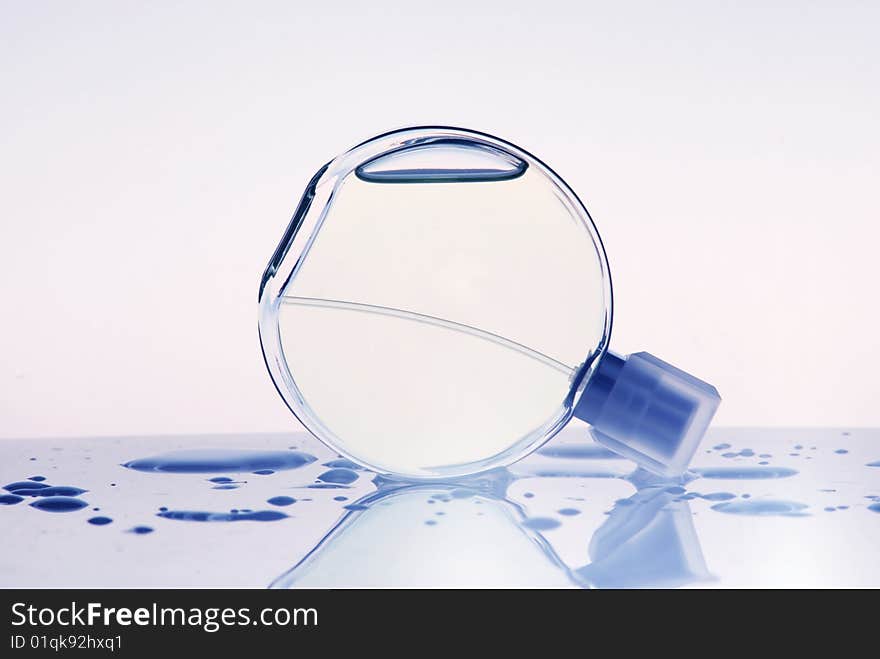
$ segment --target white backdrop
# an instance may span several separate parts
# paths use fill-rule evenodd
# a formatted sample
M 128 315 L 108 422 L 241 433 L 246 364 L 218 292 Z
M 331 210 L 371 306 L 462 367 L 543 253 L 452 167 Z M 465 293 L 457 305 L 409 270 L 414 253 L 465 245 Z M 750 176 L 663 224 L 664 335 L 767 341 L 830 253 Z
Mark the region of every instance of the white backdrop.
M 329 158 L 371 135 L 403 125 L 441 123 L 484 130 L 517 143 L 549 163 L 585 200 L 606 243 L 617 297 L 613 348 L 621 353 L 645 349 L 717 385 L 725 400 L 716 419 L 720 425 L 880 425 L 876 375 L 880 370 L 878 215 L 880 4 L 869 2 L 406 2 L 3 2 L 0 6 L 0 181 L 0 437 L 280 430 L 294 425 L 264 370 L 256 330 L 257 282 L 311 174 Z

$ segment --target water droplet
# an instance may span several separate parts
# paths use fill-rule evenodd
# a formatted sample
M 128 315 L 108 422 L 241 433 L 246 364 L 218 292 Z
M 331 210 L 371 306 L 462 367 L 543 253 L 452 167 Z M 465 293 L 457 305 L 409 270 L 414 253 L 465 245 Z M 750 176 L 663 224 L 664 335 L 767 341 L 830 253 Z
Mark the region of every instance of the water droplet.
M 559 510 L 558 509 L 557 513 L 564 516 L 575 516 L 580 514 L 581 512 L 580 510 L 573 508 L 563 508 Z
M 129 530 L 129 532 L 139 535 L 143 535 L 147 534 L 152 533 L 154 529 L 150 527 L 146 526 L 136 526 Z
M 87 502 L 76 498 L 64 496 L 54 496 L 50 497 L 40 498 L 30 504 L 33 507 L 46 512 L 69 512 L 81 509 L 87 506 Z
M 267 500 L 267 503 L 277 506 L 289 506 L 297 501 L 293 497 L 285 496 L 275 496 Z
M 157 516 L 167 519 L 198 522 L 223 522 L 256 521 L 263 522 L 280 520 L 288 517 L 284 512 L 273 510 L 252 511 L 244 509 L 236 513 L 177 510 L 171 510 L 160 512 Z
M 768 467 L 756 466 L 754 467 L 728 467 L 702 468 L 694 469 L 701 477 L 710 479 L 755 480 L 785 478 L 798 474 L 797 470 L 784 467 Z
M 5 494 L 0 496 L 0 505 L 13 505 L 23 501 L 23 497 L 13 494 Z
M 712 447 L 716 450 L 721 450 L 731 448 L 731 445 L 727 443 L 722 443 Z
M 270 475 L 275 473 L 274 470 L 270 469 L 261 469 L 253 472 L 252 473 L 256 475 Z
M 523 525 L 524 526 L 533 530 L 542 531 L 554 529 L 562 525 L 559 521 L 549 518 L 535 517 L 537 518 L 531 518 L 524 520 Z
M 714 510 L 729 514 L 757 516 L 805 516 L 809 513 L 802 512 L 809 506 L 801 503 L 782 500 L 737 500 L 717 504 L 711 507 Z
M 108 517 L 101 516 L 97 516 L 91 518 L 87 520 L 89 524 L 100 526 L 106 525 L 111 523 L 112 519 Z
M 153 471 L 175 473 L 199 473 L 250 472 L 266 469 L 285 470 L 298 468 L 315 461 L 315 457 L 307 453 L 296 451 L 272 451 L 209 449 L 175 451 L 124 463 L 125 467 L 140 471 Z
M 333 499 L 340 502 L 348 500 L 348 497 L 344 496 L 337 496 L 333 498 Z M 428 503 L 433 503 L 433 501 L 429 501 Z
M 325 483 L 340 484 L 349 484 L 357 480 L 358 474 L 348 469 L 339 468 L 335 469 L 331 469 L 318 476 L 318 480 Z
M 833 452 L 836 454 L 846 454 L 850 452 L 846 449 L 838 449 Z
M 75 497 L 88 491 L 86 490 L 70 486 L 50 486 L 39 489 L 17 489 L 14 493 L 21 496 L 45 497 L 54 496 Z
M 352 461 L 345 458 L 340 458 L 323 463 L 322 465 L 332 469 L 339 468 L 353 470 L 359 470 L 363 468 Z
M 44 481 L 47 479 L 43 476 L 38 475 L 36 476 L 32 476 L 28 478 L 28 480 L 38 482 Z
M 711 501 L 726 501 L 737 498 L 735 494 L 728 492 L 716 492 L 703 495 L 700 495 L 700 498 Z
M 12 492 L 23 489 L 27 490 L 42 489 L 50 486 L 47 484 L 28 481 L 17 481 L 4 486 L 3 489 Z

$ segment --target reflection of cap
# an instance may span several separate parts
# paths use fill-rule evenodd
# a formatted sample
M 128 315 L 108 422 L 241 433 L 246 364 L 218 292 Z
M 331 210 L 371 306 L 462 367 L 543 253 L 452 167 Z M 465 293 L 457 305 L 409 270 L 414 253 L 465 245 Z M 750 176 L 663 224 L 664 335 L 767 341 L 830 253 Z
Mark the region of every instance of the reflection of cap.
M 710 579 L 710 574 L 704 559 L 688 503 L 677 499 L 660 485 L 641 490 L 622 504 L 616 505 L 605 522 L 594 534 L 589 545 L 590 564 L 576 571 L 576 575 L 595 588 L 634 588 L 645 587 L 672 588 Z
M 645 352 L 636 353 L 624 358 L 608 351 L 600 361 L 574 411 L 573 415 L 593 425 L 595 439 L 616 452 L 637 462 L 645 468 L 665 476 L 677 476 L 685 471 L 721 400 L 717 390 L 710 385 Z

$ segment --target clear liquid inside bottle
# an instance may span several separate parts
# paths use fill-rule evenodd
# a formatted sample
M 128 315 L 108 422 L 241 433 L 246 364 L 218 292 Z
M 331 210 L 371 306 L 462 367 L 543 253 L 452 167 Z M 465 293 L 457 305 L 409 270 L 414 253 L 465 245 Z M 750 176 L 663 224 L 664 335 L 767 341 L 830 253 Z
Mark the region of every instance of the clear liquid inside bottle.
M 376 470 L 418 477 L 466 473 L 511 461 L 546 439 L 569 418 L 578 372 L 604 345 L 609 322 L 610 297 L 603 251 L 585 210 L 566 186 L 539 162 L 523 154 L 457 136 L 346 166 L 325 184 L 334 186 L 307 248 L 284 258 L 298 260 L 273 307 L 289 404 L 308 427 L 342 453 Z

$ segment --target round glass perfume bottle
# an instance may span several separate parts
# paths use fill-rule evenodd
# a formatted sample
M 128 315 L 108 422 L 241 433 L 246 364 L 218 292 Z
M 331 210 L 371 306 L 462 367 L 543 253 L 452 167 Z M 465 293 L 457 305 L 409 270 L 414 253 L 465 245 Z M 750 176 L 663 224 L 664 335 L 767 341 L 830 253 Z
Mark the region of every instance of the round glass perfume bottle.
M 313 177 L 260 283 L 260 336 L 267 367 L 284 401 L 308 430 L 341 454 L 377 472 L 419 479 L 459 476 L 509 464 L 543 444 L 576 415 L 592 423 L 595 437 L 660 474 L 678 473 L 685 468 L 719 401 L 713 388 L 642 352 L 624 359 L 607 351 L 612 319 L 612 289 L 605 252 L 593 222 L 575 193 L 543 162 L 510 143 L 482 133 L 448 127 L 422 127 L 385 133 L 357 146 L 327 164 Z

